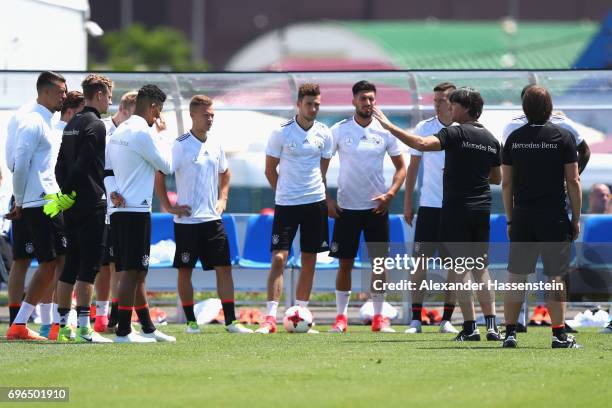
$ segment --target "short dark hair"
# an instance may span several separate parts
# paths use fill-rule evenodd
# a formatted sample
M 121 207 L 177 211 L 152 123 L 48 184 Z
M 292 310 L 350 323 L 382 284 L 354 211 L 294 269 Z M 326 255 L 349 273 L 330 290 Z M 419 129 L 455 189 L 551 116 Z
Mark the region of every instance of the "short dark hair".
M 318 84 L 312 83 L 304 83 L 299 87 L 298 92 L 298 101 L 302 100 L 304 96 L 319 96 L 320 94 L 320 89 Z
M 553 106 L 551 97 L 547 89 L 541 86 L 532 85 L 527 89 L 522 99 L 522 106 L 529 123 L 539 125 L 546 123 L 549 119 L 551 115 Z
M 51 71 L 44 71 L 39 75 L 37 80 L 36 87 L 37 91 L 40 92 L 42 88 L 54 85 L 55 82 L 60 82 L 64 83 L 66 82 L 65 78 L 61 75 L 55 72 Z
M 524 86 L 521 92 L 521 99 L 523 98 L 527 90 L 532 87 L 536 85 L 534 84 L 529 84 L 525 86 Z
M 143 103 L 154 103 L 163 104 L 166 99 L 166 94 L 157 86 L 153 84 L 147 84 L 140 88 L 137 95 L 136 102 L 137 106 L 143 107 Z
M 66 99 L 62 105 L 61 114 L 65 114 L 68 109 L 75 109 L 79 107 L 84 101 L 84 96 L 81 92 L 77 91 L 69 91 L 67 95 Z
M 467 87 L 463 87 L 455 90 L 450 94 L 449 99 L 450 103 L 456 103 L 467 109 L 468 109 L 468 114 L 474 119 L 478 119 L 482 113 L 484 101 L 480 93 L 475 89 Z
M 457 89 L 455 85 L 453 83 L 447 82 L 444 82 L 437 84 L 433 89 L 434 92 L 444 92 L 450 89 L 454 89 L 453 90 Z
M 91 100 L 99 90 L 106 94 L 112 90 L 113 86 L 113 82 L 107 77 L 103 75 L 97 74 L 90 74 L 82 81 L 81 85 L 83 90 L 83 94 L 86 99 Z
M 357 95 L 359 93 L 364 91 L 367 92 L 372 92 L 376 93 L 376 86 L 372 83 L 368 81 L 364 80 L 358 82 L 353 85 L 352 90 L 353 96 Z

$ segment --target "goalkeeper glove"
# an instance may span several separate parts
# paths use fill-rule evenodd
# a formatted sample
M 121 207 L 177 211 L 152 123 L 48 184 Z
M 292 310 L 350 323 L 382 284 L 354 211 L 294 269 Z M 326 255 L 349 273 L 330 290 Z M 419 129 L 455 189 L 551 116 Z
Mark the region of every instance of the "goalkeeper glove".
M 52 218 L 56 216 L 59 212 L 64 211 L 70 208 L 74 205 L 76 196 L 76 192 L 73 192 L 69 194 L 64 194 L 60 192 L 53 194 L 46 195 L 44 198 L 51 201 L 46 204 L 43 209 L 44 213 Z

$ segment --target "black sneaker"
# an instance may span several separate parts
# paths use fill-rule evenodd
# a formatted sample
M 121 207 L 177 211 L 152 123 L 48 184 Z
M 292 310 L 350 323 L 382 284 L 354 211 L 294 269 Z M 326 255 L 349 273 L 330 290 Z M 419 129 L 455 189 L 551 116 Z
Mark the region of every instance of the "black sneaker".
M 552 336 L 552 342 L 551 346 L 553 349 L 556 348 L 582 348 L 582 346 L 576 343 L 576 341 L 574 337 L 570 335 L 566 335 L 564 339 L 560 339 L 556 336 Z
M 567 324 L 567 322 L 564 323 L 565 328 L 566 329 L 564 329 L 566 333 L 570 333 L 574 334 L 578 333 L 578 331 Z
M 507 335 L 503 342 L 502 347 L 505 348 L 516 348 L 517 346 L 517 341 L 515 336 L 511 335 Z
M 455 341 L 459 342 L 470 341 L 479 341 L 481 340 L 480 335 L 480 333 L 478 329 L 476 329 L 470 333 L 466 332 L 465 330 L 461 330 L 454 340 Z
M 486 339 L 489 341 L 501 341 L 502 339 L 502 337 L 499 331 L 499 327 L 495 327 L 495 329 L 489 329 L 487 330 Z
M 526 333 L 527 331 L 527 327 L 520 323 L 518 323 L 516 327 L 516 332 L 519 333 Z

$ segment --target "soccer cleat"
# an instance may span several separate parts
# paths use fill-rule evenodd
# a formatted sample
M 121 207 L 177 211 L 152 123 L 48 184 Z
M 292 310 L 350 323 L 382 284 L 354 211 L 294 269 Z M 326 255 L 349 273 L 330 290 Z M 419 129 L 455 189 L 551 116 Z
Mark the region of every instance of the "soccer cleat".
M 338 314 L 332 327 L 329 331 L 331 333 L 344 333 L 347 331 L 348 325 L 347 316 L 343 314 Z
M 439 331 L 441 333 L 449 333 L 458 334 L 459 332 L 452 324 L 449 320 L 444 320 L 440 322 L 440 326 Z
M 49 334 L 51 329 L 51 324 L 44 324 L 46 325 L 41 325 L 40 328 L 39 334 L 44 337 L 49 338 Z
M 58 333 L 56 339 L 57 342 L 68 342 L 74 340 L 75 338 L 71 329 L 69 326 L 64 326 L 66 327 L 61 327 L 58 329 Z
M 605 327 L 598 333 L 605 334 L 612 334 L 612 320 L 611 320 L 606 327 Z
M 164 333 L 157 329 L 154 332 L 150 333 L 142 333 L 141 335 L 142 337 L 155 339 L 158 342 L 176 342 L 176 338 L 172 336 L 164 334 Z
M 507 335 L 502 344 L 502 347 L 505 348 L 516 348 L 517 346 L 517 341 L 514 335 Z
M 473 332 L 469 333 L 464 330 L 461 330 L 457 336 L 455 337 L 454 341 L 460 342 L 471 341 L 481 341 L 479 329 L 475 329 Z
M 277 331 L 276 324 L 276 320 L 274 316 L 266 316 L 264 321 L 260 324 L 260 326 L 255 332 L 255 333 L 264 334 L 271 334 L 276 332 Z
M 422 324 L 420 320 L 412 320 L 409 326 L 405 331 L 406 334 L 411 334 L 422 333 Z
M 495 329 L 487 329 L 486 337 L 487 341 L 498 341 L 502 340 L 502 338 L 498 327 L 495 327 Z
M 7 331 L 7 341 L 44 341 L 49 339 L 41 336 L 36 332 L 30 329 L 25 325 L 12 324 Z
M 245 327 L 245 326 L 236 320 L 231 323 L 231 324 L 226 326 L 226 329 L 228 333 L 248 334 L 253 333 L 253 330 Z
M 193 321 L 189 321 L 188 323 L 187 321 L 187 326 L 185 330 L 186 333 L 194 334 L 199 333 L 201 333 L 201 330 L 198 325 L 197 322 Z
M 108 323 L 109 321 L 107 316 L 96 316 L 94 326 L 94 330 L 99 333 L 103 333 L 107 332 L 108 328 Z
M 576 343 L 574 336 L 569 335 L 565 335 L 565 339 L 556 337 L 557 336 L 552 336 L 552 342 L 551 346 L 553 349 L 556 348 L 582 348 L 582 346 Z
M 54 341 L 56 341 L 58 336 L 59 328 L 59 324 L 57 323 L 53 323 L 50 330 L 48 339 Z
M 374 315 L 372 323 L 371 330 L 372 332 L 393 333 L 396 331 L 394 329 L 390 327 L 390 323 L 388 319 L 382 318 L 384 317 L 380 314 L 376 314 L 378 315 Z
M 579 332 L 578 331 L 567 324 L 567 322 L 565 322 L 564 325 L 565 326 L 564 331 L 567 333 L 575 334 Z
M 113 341 L 109 339 L 104 337 L 90 327 L 83 327 L 77 329 L 76 334 L 75 341 L 82 343 L 112 343 Z
M 115 340 L 113 341 L 116 343 L 154 343 L 158 341 L 155 338 L 145 337 L 135 332 L 130 332 L 128 335 L 124 336 L 116 336 Z
M 516 329 L 517 333 L 526 333 L 527 331 L 527 327 L 520 323 L 518 323 Z

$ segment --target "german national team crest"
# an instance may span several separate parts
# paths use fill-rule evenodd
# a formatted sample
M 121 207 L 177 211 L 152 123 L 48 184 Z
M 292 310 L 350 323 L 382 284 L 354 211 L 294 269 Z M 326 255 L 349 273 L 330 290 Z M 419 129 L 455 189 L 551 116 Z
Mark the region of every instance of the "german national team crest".
M 31 254 L 34 252 L 34 247 L 32 243 L 31 242 L 27 242 L 29 243 L 26 243 L 25 248 L 26 253 Z
M 279 243 L 280 239 L 279 235 L 277 234 L 273 234 L 272 237 L 272 241 L 273 245 L 277 245 Z
M 61 240 L 61 244 L 63 248 L 66 248 L 67 246 L 67 238 L 64 236 L 62 236 Z
M 145 268 L 146 267 L 149 265 L 149 255 L 147 255 L 145 254 L 142 258 L 142 264 Z
M 419 242 L 415 242 L 414 245 L 414 252 L 416 253 L 420 253 L 421 247 L 421 243 Z
M 188 263 L 190 259 L 190 253 L 188 252 L 183 252 L 181 255 L 181 261 L 184 263 Z
M 330 249 L 331 252 L 334 253 L 338 252 L 339 246 L 337 242 L 332 242 Z
M 114 251 L 113 246 L 111 246 L 108 248 L 109 254 L 111 257 L 114 256 Z

